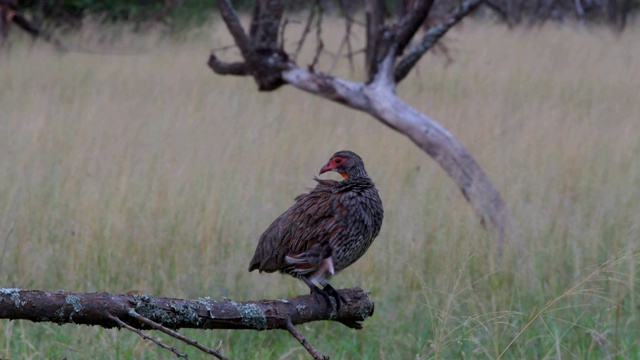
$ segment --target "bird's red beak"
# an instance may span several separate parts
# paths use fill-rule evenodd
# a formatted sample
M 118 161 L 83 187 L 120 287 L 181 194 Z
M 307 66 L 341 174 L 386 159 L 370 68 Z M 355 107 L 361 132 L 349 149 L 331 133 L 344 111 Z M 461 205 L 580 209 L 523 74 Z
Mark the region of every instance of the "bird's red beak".
M 330 166 L 330 163 L 325 164 L 320 170 L 319 174 L 323 174 L 324 173 L 333 170 L 333 167 Z

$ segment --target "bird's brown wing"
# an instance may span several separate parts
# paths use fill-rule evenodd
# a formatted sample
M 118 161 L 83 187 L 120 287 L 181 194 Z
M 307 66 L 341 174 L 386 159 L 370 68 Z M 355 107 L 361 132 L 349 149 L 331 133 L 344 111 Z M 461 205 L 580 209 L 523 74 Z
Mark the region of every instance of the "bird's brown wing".
M 276 219 L 262 235 L 249 266 L 249 271 L 257 269 L 261 271 L 272 272 L 280 270 L 291 265 L 284 261 L 286 256 L 294 256 L 310 249 L 314 245 L 338 235 L 342 229 L 339 218 L 340 205 L 335 195 L 331 190 L 332 181 L 320 180 L 315 189 L 306 194 L 299 195 L 296 199 L 296 203 Z

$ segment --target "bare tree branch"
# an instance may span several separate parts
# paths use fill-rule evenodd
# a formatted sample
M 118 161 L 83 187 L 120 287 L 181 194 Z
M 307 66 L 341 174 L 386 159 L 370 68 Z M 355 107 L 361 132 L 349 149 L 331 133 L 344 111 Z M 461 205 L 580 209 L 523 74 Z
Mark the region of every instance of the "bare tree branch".
M 254 10 L 252 22 L 250 28 L 250 41 L 255 49 L 264 48 L 268 48 L 272 49 L 279 48 L 278 36 L 278 32 L 282 18 L 284 7 L 279 0 L 257 0 L 254 6 Z
M 150 326 L 155 329 L 165 333 L 170 336 L 186 343 L 208 354 L 212 355 L 221 360 L 229 360 L 222 355 L 218 351 L 209 348 L 176 332 L 161 325 L 147 318 L 142 316 L 133 310 L 129 310 L 129 315 L 140 322 Z
M 224 75 L 229 75 L 244 76 L 249 74 L 246 63 L 242 62 L 226 63 L 221 61 L 217 58 L 213 52 L 210 55 L 207 65 L 217 74 Z
M 312 72 L 298 67 L 292 67 L 283 73 L 283 78 L 288 83 L 302 90 L 368 113 L 389 127 L 407 136 L 419 147 L 437 161 L 457 185 L 465 198 L 473 207 L 482 225 L 489 230 L 496 242 L 496 253 L 500 256 L 504 250 L 505 230 L 514 237 L 513 220 L 500 195 L 479 165 L 459 141 L 439 123 L 416 110 L 400 99 L 395 92 L 395 86 L 390 86 L 387 81 L 377 79 L 369 84 L 351 82 L 325 74 Z M 383 61 L 382 70 L 386 66 Z
M 346 44 L 347 50 L 347 56 L 351 72 L 354 72 L 353 51 L 351 42 L 353 19 L 348 8 L 345 4 L 343 0 L 338 0 L 338 4 L 345 17 L 345 34 L 339 50 L 334 63 L 331 67 L 333 70 L 337 64 L 338 58 L 340 57 L 343 44 Z
M 289 321 L 286 328 L 295 339 L 299 341 L 304 348 L 312 355 L 315 360 L 327 360 L 330 358 L 322 354 L 312 345 L 308 341 L 300 331 Z
M 302 90 L 368 113 L 389 127 L 405 135 L 438 163 L 456 183 L 464 197 L 473 207 L 482 225 L 490 231 L 495 241 L 495 250 L 498 256 L 502 254 L 505 238 L 505 226 L 509 234 L 517 236 L 514 231 L 511 216 L 504 203 L 499 192 L 478 164 L 460 142 L 440 124 L 402 101 L 395 92 L 396 84 L 404 78 L 428 49 L 434 45 L 447 31 L 481 4 L 483 0 L 466 0 L 449 15 L 445 21 L 429 29 L 419 43 L 411 47 L 404 57 L 398 62 L 401 47 L 406 46 L 420 27 L 420 15 L 426 18 L 431 7 L 431 0 L 421 0 L 399 20 L 398 24 L 384 25 L 384 4 L 382 0 L 368 0 L 366 11 L 367 18 L 365 59 L 368 81 L 364 83 L 347 81 L 322 72 L 316 72 L 313 68 L 305 69 L 292 62 L 286 54 L 269 52 L 248 57 L 243 55 L 247 68 L 262 90 L 272 90 L 284 84 L 290 84 Z M 211 67 L 216 72 L 226 69 L 216 64 L 217 68 Z M 303 40 L 309 30 L 304 30 Z
M 218 0 L 218 4 L 220 11 L 220 13 L 236 44 L 245 58 L 251 57 L 253 50 L 250 40 L 243 28 L 235 11 L 228 0 Z
M 279 72 L 284 69 L 288 60 L 288 56 L 278 44 L 278 31 L 283 9 L 281 2 L 277 0 L 262 0 L 259 6 L 252 23 L 252 32 L 256 38 L 249 38 L 242 27 L 238 17 L 228 0 L 217 0 L 221 15 L 241 52 L 245 62 L 244 68 L 240 63 L 230 64 L 225 64 L 212 55 L 209 59 L 209 65 L 212 70 L 224 75 L 235 74 L 233 75 L 249 74 L 253 76 L 261 91 L 271 91 L 283 85 L 284 83 Z
M 162 348 L 170 351 L 180 358 L 188 359 L 187 355 L 179 351 L 175 348 L 165 344 L 159 339 L 146 334 L 142 331 L 131 326 L 125 323 L 118 318 L 114 316 L 109 317 L 120 326 L 137 334 L 145 340 L 149 340 L 157 345 Z
M 21 319 L 36 322 L 54 322 L 59 324 L 70 323 L 101 326 L 108 329 L 117 325 L 110 316 L 115 316 L 127 324 L 139 329 L 153 329 L 154 327 L 140 322 L 131 317 L 131 310 L 144 317 L 169 329 L 191 328 L 208 329 L 251 329 L 256 330 L 285 329 L 288 320 L 297 325 L 313 321 L 330 320 L 345 323 L 353 322 L 358 323 L 373 315 L 374 304 L 367 296 L 367 292 L 360 289 L 345 289 L 340 291 L 348 300 L 336 314 L 335 309 L 330 308 L 324 298 L 308 295 L 290 299 L 239 302 L 228 300 L 215 301 L 208 298 L 193 300 L 110 293 L 70 293 L 62 291 L 53 292 L 10 288 L 2 288 L 0 292 L 0 319 Z
M 421 27 L 428 15 L 433 3 L 433 0 L 417 0 L 412 2 L 413 8 L 407 10 L 406 15 L 402 17 L 397 26 L 395 37 L 397 44 L 397 54 L 399 55 L 403 53 L 405 48 L 410 42 L 416 33 Z
M 305 27 L 297 44 L 297 46 L 293 56 L 292 57 L 294 61 L 296 61 L 301 50 L 305 42 L 306 38 L 310 31 L 315 14 L 316 8 L 314 6 L 310 7 L 310 8 Z
M 324 43 L 322 39 L 322 23 L 323 19 L 324 11 L 321 0 L 315 0 L 315 8 L 317 9 L 318 15 L 316 21 L 316 51 L 313 59 L 309 67 L 312 69 L 314 69 L 318 62 L 320 56 L 323 51 L 324 47 Z
M 382 35 L 384 23 L 383 14 L 383 0 L 367 0 L 366 4 L 366 34 L 365 67 L 369 79 L 373 79 L 377 70 L 377 66 L 380 59 L 378 58 L 380 43 Z
M 374 303 L 367 297 L 368 293 L 359 288 L 339 290 L 339 294 L 347 300 L 338 310 L 330 306 L 324 298 L 318 295 L 309 295 L 288 299 L 237 302 L 229 300 L 216 301 L 206 298 L 190 300 L 154 297 L 147 295 L 137 295 L 104 293 L 70 293 L 62 291 L 52 292 L 11 288 L 0 288 L 0 319 L 21 319 L 36 322 L 53 322 L 59 324 L 69 323 L 100 326 L 106 328 L 123 327 L 133 332 L 180 357 L 187 358 L 185 354 L 155 338 L 144 334 L 142 330 L 158 330 L 219 359 L 228 360 L 216 349 L 212 349 L 182 335 L 173 330 L 183 328 L 216 329 L 288 330 L 311 354 L 318 353 L 295 328 L 294 324 L 303 324 L 311 321 L 326 320 L 337 321 L 350 328 L 362 329 L 361 321 L 373 315 Z
M 445 21 L 429 28 L 419 43 L 413 46 L 402 60 L 400 60 L 396 66 L 395 75 L 396 82 L 401 82 L 427 51 L 436 44 L 439 39 L 450 29 L 466 16 L 478 7 L 485 0 L 466 0 L 458 7 L 454 11 Z

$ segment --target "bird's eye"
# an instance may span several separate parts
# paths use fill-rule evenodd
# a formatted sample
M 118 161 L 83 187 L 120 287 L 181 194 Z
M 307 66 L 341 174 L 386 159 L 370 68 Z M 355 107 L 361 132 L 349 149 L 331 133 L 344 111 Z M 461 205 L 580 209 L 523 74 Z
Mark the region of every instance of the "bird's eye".
M 335 158 L 335 163 L 338 164 L 340 164 L 342 161 L 342 159 L 338 158 L 336 160 Z

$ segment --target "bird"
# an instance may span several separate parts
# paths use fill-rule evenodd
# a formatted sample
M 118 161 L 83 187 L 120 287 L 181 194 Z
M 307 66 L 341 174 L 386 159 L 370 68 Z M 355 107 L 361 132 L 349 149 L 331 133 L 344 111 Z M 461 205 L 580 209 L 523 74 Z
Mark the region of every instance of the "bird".
M 310 288 L 311 292 L 323 296 L 331 308 L 330 296 L 334 298 L 337 312 L 346 299 L 327 282 L 330 277 L 351 265 L 363 256 L 380 232 L 384 213 L 382 202 L 374 183 L 366 171 L 361 157 L 351 151 L 343 150 L 335 153 L 320 170 L 319 175 L 331 171 L 336 172 L 342 176 L 342 181 L 314 178 L 318 185 L 308 192 L 297 196 L 293 205 L 272 222 L 260 237 L 254 255 L 249 264 L 249 272 L 256 270 L 269 273 L 278 271 L 302 280 Z

